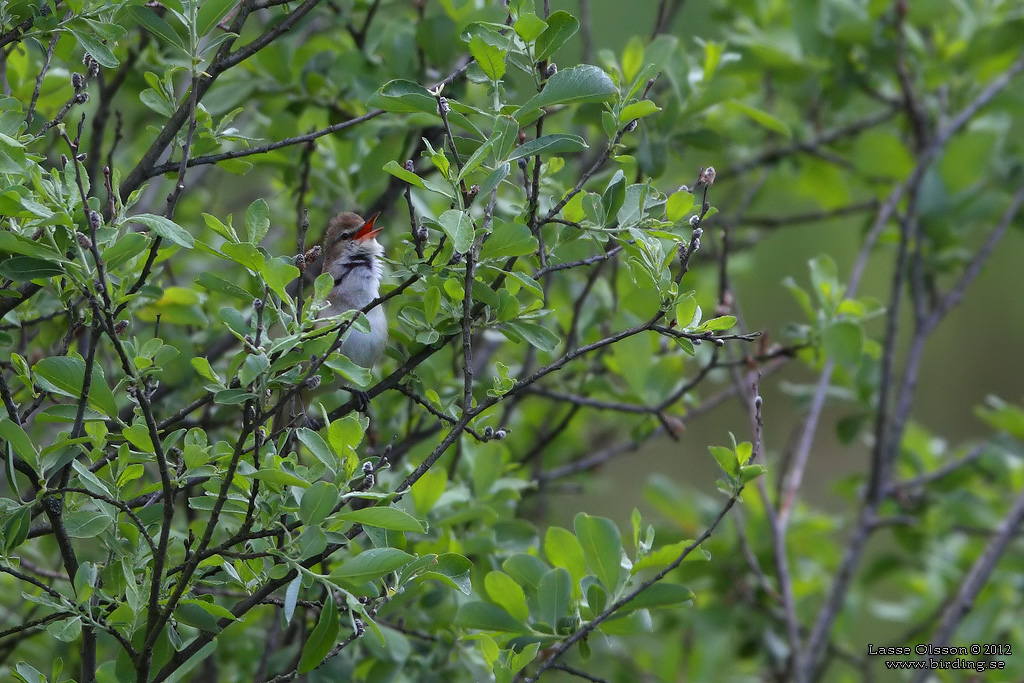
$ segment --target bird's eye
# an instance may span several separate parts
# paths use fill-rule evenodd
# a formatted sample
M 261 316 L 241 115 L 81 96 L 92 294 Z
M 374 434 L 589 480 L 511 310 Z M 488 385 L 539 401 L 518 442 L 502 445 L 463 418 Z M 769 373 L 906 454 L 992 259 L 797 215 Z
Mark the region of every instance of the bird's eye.
M 347 240 L 351 239 L 351 235 L 352 236 L 350 232 L 347 231 L 345 232 L 340 233 L 340 239 L 343 240 Z

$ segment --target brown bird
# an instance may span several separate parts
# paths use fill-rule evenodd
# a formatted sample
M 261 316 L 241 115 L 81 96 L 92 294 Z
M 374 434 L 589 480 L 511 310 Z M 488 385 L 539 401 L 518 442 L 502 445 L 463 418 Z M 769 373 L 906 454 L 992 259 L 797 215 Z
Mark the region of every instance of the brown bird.
M 335 284 L 328 297 L 329 306 L 324 310 L 323 315 L 335 315 L 351 310 L 360 310 L 379 296 L 382 271 L 383 248 L 374 237 L 381 231 L 374 226 L 379 213 L 366 220 L 353 212 L 342 212 L 333 217 L 328 225 L 323 244 L 324 254 L 322 272 L 331 274 Z M 388 343 L 388 323 L 382 306 L 377 306 L 366 313 L 371 332 L 366 333 L 351 329 L 339 350 L 356 364 L 370 369 L 382 358 Z

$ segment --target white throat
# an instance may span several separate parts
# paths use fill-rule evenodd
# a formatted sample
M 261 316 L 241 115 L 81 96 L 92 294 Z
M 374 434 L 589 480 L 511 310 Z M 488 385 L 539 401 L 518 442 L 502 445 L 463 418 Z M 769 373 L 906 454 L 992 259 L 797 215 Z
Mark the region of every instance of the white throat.
M 379 257 L 384 252 L 381 246 L 376 240 L 372 239 L 366 242 L 350 244 L 326 270 L 334 279 L 335 284 L 330 298 L 333 304 L 341 310 L 362 308 L 379 296 L 379 289 L 382 276 L 382 266 Z

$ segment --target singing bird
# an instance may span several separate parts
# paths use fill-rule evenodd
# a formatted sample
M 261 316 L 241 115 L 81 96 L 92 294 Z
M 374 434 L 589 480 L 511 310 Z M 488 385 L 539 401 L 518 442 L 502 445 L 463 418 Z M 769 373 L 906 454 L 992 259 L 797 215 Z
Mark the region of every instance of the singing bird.
M 379 213 L 366 220 L 353 212 L 341 212 L 330 220 L 324 239 L 323 248 L 324 254 L 322 271 L 333 276 L 334 285 L 328 297 L 329 306 L 324 310 L 323 315 L 335 315 L 351 310 L 361 310 L 378 297 L 382 275 L 382 262 L 383 248 L 374 237 L 381 231 L 374 226 Z M 383 307 L 378 305 L 366 313 L 371 332 L 366 333 L 351 329 L 340 348 L 341 353 L 360 366 L 371 368 L 381 359 L 386 349 L 388 338 L 388 326 Z

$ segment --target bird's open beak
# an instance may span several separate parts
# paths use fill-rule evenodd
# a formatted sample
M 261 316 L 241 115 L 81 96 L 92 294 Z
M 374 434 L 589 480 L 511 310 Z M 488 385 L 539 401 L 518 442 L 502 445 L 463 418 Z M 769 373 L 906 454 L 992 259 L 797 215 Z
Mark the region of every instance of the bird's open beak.
M 374 238 L 380 231 L 380 228 L 374 229 L 374 224 L 380 213 L 380 211 L 368 219 L 358 231 L 354 234 L 354 240 L 363 241 Z

